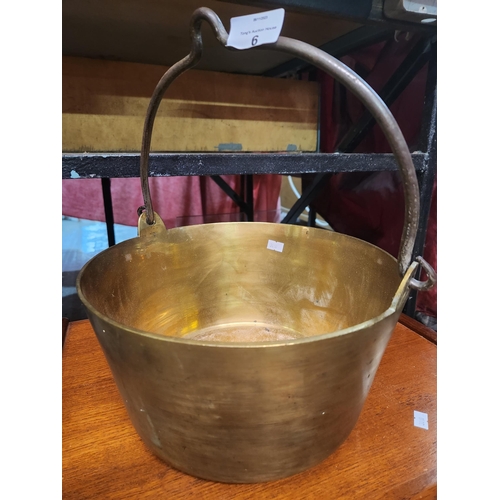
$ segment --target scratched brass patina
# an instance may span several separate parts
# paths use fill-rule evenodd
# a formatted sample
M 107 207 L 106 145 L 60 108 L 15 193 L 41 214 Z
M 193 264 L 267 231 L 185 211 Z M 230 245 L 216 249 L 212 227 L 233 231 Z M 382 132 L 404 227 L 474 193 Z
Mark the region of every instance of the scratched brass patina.
M 295 474 L 323 460 L 343 442 L 356 423 L 381 358 L 407 296 L 409 272 L 402 284 L 396 259 L 379 249 L 359 240 L 320 229 L 265 223 L 229 223 L 185 227 L 147 234 L 111 247 L 88 263 L 79 277 L 78 288 L 137 432 L 152 451 L 178 469 L 200 477 L 225 482 L 260 482 Z M 284 243 L 282 252 L 267 249 L 269 240 Z
M 81 271 L 76 285 L 135 428 L 150 450 L 173 466 L 197 477 L 226 482 L 260 482 L 278 479 L 305 470 L 329 456 L 348 437 L 359 416 L 383 354 L 411 288 L 424 291 L 435 283 L 435 271 L 420 257 L 412 258 L 419 217 L 419 190 L 411 156 L 400 129 L 386 105 L 364 81 L 335 58 L 308 44 L 284 37 L 265 47 L 300 58 L 324 70 L 354 93 L 370 111 L 388 139 L 401 172 L 406 206 L 404 226 L 398 260 L 367 242 L 329 231 L 284 224 L 248 223 L 209 224 L 167 230 L 153 208 L 148 181 L 148 160 L 155 114 L 167 88 L 180 74 L 196 64 L 202 53 L 201 22 L 208 22 L 220 44 L 226 46 L 228 35 L 215 12 L 202 7 L 194 12 L 191 22 L 192 53 L 168 69 L 156 87 L 146 114 L 140 165 L 141 184 L 145 205 L 139 209 L 139 236 L 109 248 L 92 259 Z M 413 277 L 420 265 L 427 272 L 426 282 Z

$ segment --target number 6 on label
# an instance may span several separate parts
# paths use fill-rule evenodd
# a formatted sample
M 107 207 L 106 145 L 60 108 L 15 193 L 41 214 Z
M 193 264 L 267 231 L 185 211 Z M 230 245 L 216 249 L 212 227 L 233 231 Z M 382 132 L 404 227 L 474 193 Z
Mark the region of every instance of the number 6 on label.
M 255 14 L 231 18 L 230 23 L 230 31 L 226 45 L 238 49 L 242 50 L 265 44 L 275 43 L 278 39 L 283 25 L 285 12 L 283 8 Z

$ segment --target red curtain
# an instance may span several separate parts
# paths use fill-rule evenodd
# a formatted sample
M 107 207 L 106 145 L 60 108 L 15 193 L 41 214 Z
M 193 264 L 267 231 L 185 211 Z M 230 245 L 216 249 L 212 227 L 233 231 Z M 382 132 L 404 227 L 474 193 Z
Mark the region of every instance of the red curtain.
M 198 216 L 214 216 L 214 220 L 228 220 L 228 215 L 238 216 L 240 209 L 210 177 L 185 176 L 187 177 L 158 177 L 150 178 L 150 188 L 155 211 L 160 215 L 168 228 L 200 221 Z M 62 215 L 104 222 L 104 206 L 100 179 L 67 179 L 62 181 Z M 137 208 L 143 204 L 139 178 L 111 178 L 111 189 L 114 223 L 134 226 L 138 223 Z M 255 220 L 279 222 L 281 177 L 277 175 L 254 175 L 253 188 Z M 222 176 L 236 192 L 240 193 L 240 176 Z
M 312 203 L 312 207 L 337 231 L 357 237 L 370 242 L 396 256 L 399 249 L 404 217 L 404 200 L 399 173 L 389 172 L 371 173 L 341 173 L 333 176 L 326 187 Z M 364 107 L 355 96 L 345 91 L 328 75 L 319 73 L 321 89 L 321 152 L 333 152 L 349 127 L 358 121 L 363 113 Z M 414 38 L 407 41 L 403 35 L 399 41 L 393 40 L 377 44 L 344 57 L 342 61 L 358 73 L 379 93 L 384 85 L 418 40 Z M 418 144 L 420 132 L 428 66 L 425 66 L 390 107 L 411 150 Z M 424 257 L 437 271 L 437 245 L 436 190 L 435 184 L 428 225 Z M 379 153 L 391 152 L 388 142 L 376 124 L 354 152 Z M 430 291 L 418 294 L 417 310 L 437 318 L 437 286 Z M 303 189 L 307 187 L 313 176 L 303 176 Z

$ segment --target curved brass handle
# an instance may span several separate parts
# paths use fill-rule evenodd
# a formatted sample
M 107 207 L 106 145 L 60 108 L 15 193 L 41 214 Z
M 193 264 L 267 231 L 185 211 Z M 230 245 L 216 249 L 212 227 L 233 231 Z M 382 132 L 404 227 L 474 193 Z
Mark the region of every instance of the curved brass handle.
M 411 262 L 411 258 L 417 232 L 419 216 L 419 189 L 415 171 L 408 147 L 401 131 L 394 117 L 384 102 L 372 88 L 352 70 L 332 56 L 317 48 L 301 41 L 280 36 L 276 43 L 260 46 L 268 50 L 281 51 L 302 59 L 330 74 L 357 96 L 371 113 L 387 138 L 399 166 L 403 181 L 406 210 L 402 237 L 398 257 L 399 272 L 403 277 Z M 201 24 L 203 20 L 207 21 L 219 42 L 226 47 L 228 34 L 218 16 L 210 9 L 203 7 L 193 13 L 190 24 L 192 45 L 190 54 L 172 66 L 159 81 L 151 99 L 147 112 L 144 127 L 140 166 L 141 184 L 145 205 L 138 210 L 145 210 L 147 224 L 154 224 L 155 219 L 148 181 L 148 164 L 152 130 L 155 116 L 163 96 L 170 84 L 181 74 L 199 62 L 203 48 L 201 32 Z

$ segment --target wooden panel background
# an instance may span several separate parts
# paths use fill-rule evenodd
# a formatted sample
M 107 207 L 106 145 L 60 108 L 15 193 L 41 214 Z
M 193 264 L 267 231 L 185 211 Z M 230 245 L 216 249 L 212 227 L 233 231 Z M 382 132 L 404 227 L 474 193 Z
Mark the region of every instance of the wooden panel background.
M 152 151 L 315 151 L 317 143 L 318 85 L 313 82 L 204 71 L 189 70 L 178 78 L 167 91 L 156 117 L 152 142 Z M 73 57 L 62 57 L 62 148 L 64 152 L 119 151 L 127 152 L 140 151 L 145 114 L 154 88 L 167 68 L 163 66 Z

